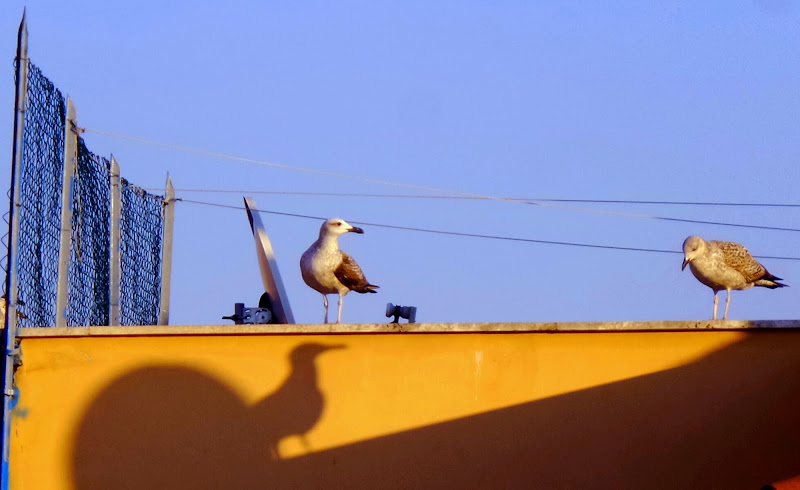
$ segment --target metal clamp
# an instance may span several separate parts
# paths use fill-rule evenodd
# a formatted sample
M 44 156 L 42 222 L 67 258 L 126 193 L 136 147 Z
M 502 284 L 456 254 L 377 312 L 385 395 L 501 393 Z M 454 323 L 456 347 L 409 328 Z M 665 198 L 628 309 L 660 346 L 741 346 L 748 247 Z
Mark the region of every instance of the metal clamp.
M 245 307 L 243 303 L 235 303 L 235 311 L 233 315 L 228 316 L 224 316 L 221 318 L 232 320 L 236 324 L 267 324 L 271 322 L 273 317 L 271 312 L 268 308 L 258 307 L 255 308 Z
M 387 303 L 385 317 L 394 317 L 391 323 L 399 323 L 399 318 L 404 318 L 408 320 L 408 323 L 415 323 L 416 315 L 417 308 L 412 306 L 406 306 L 394 305 L 391 303 Z

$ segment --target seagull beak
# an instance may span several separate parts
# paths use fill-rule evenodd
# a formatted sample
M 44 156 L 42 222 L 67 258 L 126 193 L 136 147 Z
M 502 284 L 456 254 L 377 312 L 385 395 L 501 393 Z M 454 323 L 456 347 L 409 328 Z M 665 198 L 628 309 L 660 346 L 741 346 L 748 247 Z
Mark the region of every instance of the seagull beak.
M 351 229 L 347 231 L 359 234 L 363 234 L 364 232 L 362 228 L 356 227 L 351 227 Z
M 689 264 L 690 260 L 685 258 L 682 264 L 681 270 L 683 271 L 688 264 Z

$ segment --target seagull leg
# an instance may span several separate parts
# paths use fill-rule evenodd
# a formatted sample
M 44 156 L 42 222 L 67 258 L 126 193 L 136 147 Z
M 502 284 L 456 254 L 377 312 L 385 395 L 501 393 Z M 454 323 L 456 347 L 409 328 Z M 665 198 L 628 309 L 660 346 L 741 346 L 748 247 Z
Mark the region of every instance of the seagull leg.
M 730 288 L 728 288 L 727 291 L 727 295 L 726 306 L 723 319 L 727 320 L 727 318 L 729 307 L 731 300 L 731 292 L 732 292 Z
M 715 320 L 717 319 L 718 303 L 718 291 L 714 289 L 714 301 L 713 318 L 711 319 Z
M 327 324 L 328 322 L 328 301 L 327 296 L 323 294 L 324 304 L 324 323 Z
M 343 296 L 340 292 L 339 296 L 338 307 L 338 319 L 337 323 L 341 323 L 342 312 L 343 300 Z

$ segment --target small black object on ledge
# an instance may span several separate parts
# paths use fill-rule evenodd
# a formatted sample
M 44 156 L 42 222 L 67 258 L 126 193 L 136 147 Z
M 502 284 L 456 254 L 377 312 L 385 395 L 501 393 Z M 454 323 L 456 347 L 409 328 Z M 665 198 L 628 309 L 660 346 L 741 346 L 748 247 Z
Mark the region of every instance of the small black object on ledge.
M 268 293 L 264 293 L 260 298 L 258 307 L 245 307 L 243 303 L 235 303 L 234 308 L 234 314 L 229 316 L 223 316 L 222 319 L 227 319 L 231 320 L 236 324 L 266 324 L 273 323 L 273 317 L 271 311 L 271 302 Z
M 403 318 L 408 320 L 408 323 L 415 323 L 416 318 L 416 314 L 417 308 L 413 306 L 408 306 L 394 305 L 391 303 L 387 303 L 385 317 L 395 317 L 391 323 L 399 323 L 399 318 Z

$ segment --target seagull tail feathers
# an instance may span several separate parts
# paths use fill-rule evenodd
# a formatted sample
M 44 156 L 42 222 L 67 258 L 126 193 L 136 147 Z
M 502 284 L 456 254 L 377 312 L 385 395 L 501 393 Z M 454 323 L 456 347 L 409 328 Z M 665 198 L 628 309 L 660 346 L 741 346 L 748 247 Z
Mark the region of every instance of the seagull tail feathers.
M 366 285 L 362 286 L 357 289 L 352 290 L 363 294 L 368 293 L 377 293 L 376 289 L 380 287 L 378 286 L 367 283 Z
M 789 285 L 778 282 L 778 281 L 783 279 L 768 273 L 754 283 L 755 286 L 765 287 L 770 289 L 774 289 L 783 287 L 787 287 Z

